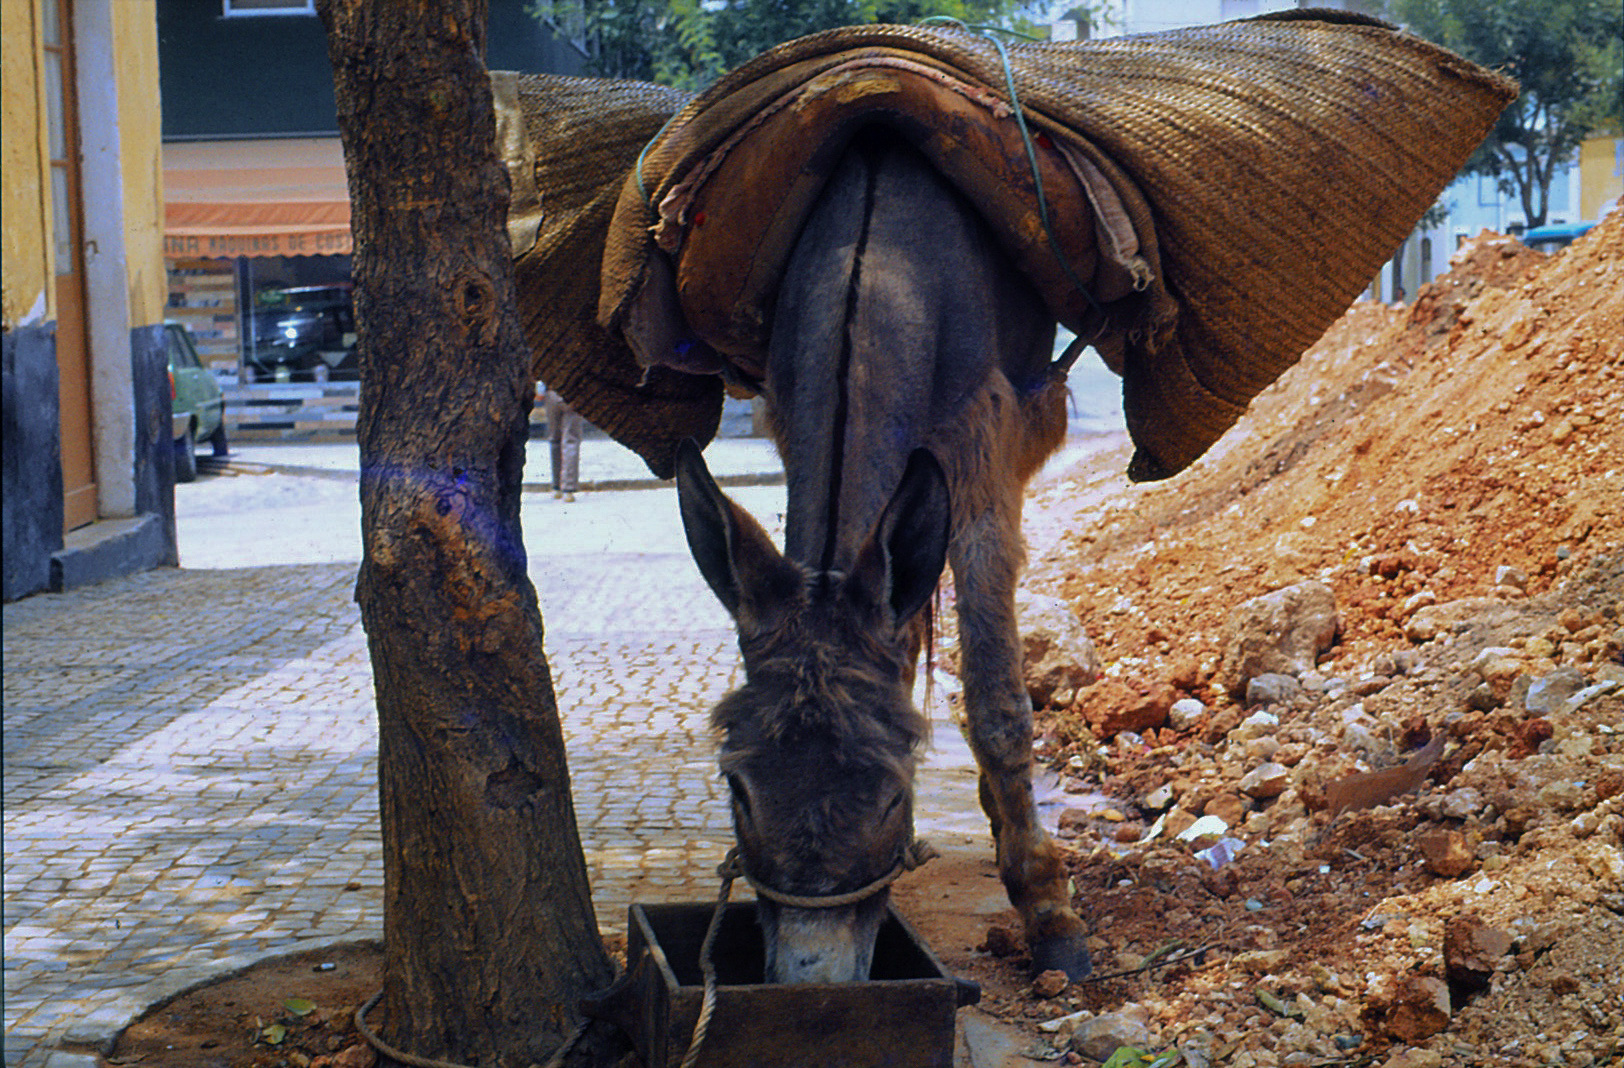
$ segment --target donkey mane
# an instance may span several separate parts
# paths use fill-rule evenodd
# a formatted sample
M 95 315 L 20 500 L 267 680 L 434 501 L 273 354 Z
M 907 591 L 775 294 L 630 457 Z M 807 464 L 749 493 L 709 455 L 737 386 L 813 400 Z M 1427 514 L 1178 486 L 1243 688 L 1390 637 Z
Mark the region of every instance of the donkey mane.
M 745 761 L 761 747 L 818 741 L 828 745 L 833 759 L 842 766 L 881 765 L 904 779 L 910 778 L 916 751 L 929 737 L 929 720 L 915 708 L 897 670 L 886 662 L 852 657 L 839 640 L 808 636 L 801 641 L 777 642 L 759 662 L 750 663 L 746 683 L 723 698 L 713 709 L 712 726 L 726 735 L 721 757 L 724 772 Z

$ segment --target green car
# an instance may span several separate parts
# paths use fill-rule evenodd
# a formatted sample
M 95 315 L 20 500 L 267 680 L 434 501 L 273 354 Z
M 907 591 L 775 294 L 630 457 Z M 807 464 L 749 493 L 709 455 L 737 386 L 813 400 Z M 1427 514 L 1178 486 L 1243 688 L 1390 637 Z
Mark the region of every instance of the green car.
M 175 478 L 177 482 L 191 482 L 197 478 L 196 450 L 199 440 L 209 440 L 215 457 L 224 457 L 229 451 L 223 418 L 224 402 L 221 390 L 212 373 L 201 364 L 193 338 L 185 325 L 166 321 L 165 329 L 172 400 L 172 433 L 175 453 Z

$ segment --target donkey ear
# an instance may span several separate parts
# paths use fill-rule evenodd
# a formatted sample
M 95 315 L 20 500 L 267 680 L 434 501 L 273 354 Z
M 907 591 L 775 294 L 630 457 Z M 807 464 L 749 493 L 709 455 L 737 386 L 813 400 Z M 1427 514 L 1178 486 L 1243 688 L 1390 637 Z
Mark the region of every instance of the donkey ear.
M 675 463 L 680 512 L 689 548 L 705 580 L 729 614 L 742 624 L 761 615 L 758 608 L 792 596 L 799 583 L 799 573 L 778 551 L 763 528 L 720 490 L 709 472 L 699 448 L 691 438 L 678 445 Z
M 877 597 L 885 596 L 899 625 L 907 622 L 926 604 L 935 588 L 945 563 L 950 531 L 951 508 L 946 478 L 938 460 L 922 447 L 911 454 L 898 487 L 882 515 L 871 542 L 860 555 L 857 572 Z

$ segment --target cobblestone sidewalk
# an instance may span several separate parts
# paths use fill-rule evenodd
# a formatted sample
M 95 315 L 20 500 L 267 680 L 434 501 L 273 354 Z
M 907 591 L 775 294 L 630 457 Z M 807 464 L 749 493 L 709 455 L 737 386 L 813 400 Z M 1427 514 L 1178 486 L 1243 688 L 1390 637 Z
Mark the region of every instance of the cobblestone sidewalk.
M 273 954 L 380 935 L 382 870 L 377 824 L 376 743 L 370 667 L 353 597 L 353 562 L 156 572 L 59 595 L 41 595 L 4 607 L 5 1061 L 7 1068 L 43 1068 L 58 1043 L 105 1043 L 147 1006 L 187 987 Z M 661 490 L 633 493 L 665 552 L 606 552 L 527 519 L 527 539 L 559 550 L 531 567 L 548 625 L 547 644 L 566 732 L 577 808 L 600 923 L 621 926 L 630 900 L 709 900 L 715 893 L 714 867 L 732 838 L 705 722 L 709 706 L 738 680 L 732 629 L 674 536 L 675 494 Z M 951 727 L 937 727 L 938 751 L 921 786 L 920 833 L 983 834 L 967 760 Z M 268 537 L 259 516 L 236 516 L 248 539 Z M 265 556 L 247 545 L 214 555 L 239 559 Z

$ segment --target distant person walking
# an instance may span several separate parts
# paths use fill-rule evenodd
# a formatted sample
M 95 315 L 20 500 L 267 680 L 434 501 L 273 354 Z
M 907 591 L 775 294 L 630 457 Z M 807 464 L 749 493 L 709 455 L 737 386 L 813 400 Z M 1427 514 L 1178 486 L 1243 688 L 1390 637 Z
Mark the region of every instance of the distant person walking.
M 549 434 L 553 498 L 573 502 L 578 489 L 580 446 L 584 422 L 583 418 L 569 406 L 557 392 L 548 388 L 544 398 L 544 409 Z

